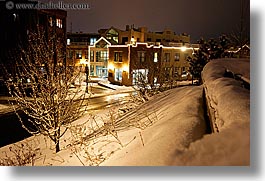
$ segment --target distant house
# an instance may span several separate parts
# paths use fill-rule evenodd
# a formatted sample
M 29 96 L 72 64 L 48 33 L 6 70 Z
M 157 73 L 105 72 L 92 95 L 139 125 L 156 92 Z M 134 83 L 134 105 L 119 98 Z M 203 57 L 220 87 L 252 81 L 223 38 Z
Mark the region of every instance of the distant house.
M 250 58 L 250 46 L 246 44 L 241 47 L 235 48 L 233 47 L 228 50 L 227 51 L 227 52 L 229 56 L 229 57 L 238 58 Z
M 96 41 L 93 45 L 88 46 L 88 50 L 89 54 L 88 59 L 89 71 L 89 75 L 91 76 L 104 77 L 108 77 L 108 69 L 109 51 L 109 46 L 111 46 L 111 44 L 108 40 L 103 37 L 102 37 Z

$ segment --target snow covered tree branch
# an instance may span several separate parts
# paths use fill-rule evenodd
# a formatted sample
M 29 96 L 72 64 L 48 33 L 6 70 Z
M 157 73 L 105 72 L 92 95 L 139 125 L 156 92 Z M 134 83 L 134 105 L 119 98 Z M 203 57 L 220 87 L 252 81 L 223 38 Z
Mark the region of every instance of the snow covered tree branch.
M 85 111 L 86 107 L 84 102 L 85 92 L 81 90 L 81 87 L 74 87 L 74 82 L 81 78 L 81 73 L 79 69 L 75 67 L 71 67 L 67 66 L 65 56 L 66 52 L 62 44 L 63 39 L 59 37 L 53 32 L 49 32 L 48 37 L 39 27 L 36 32 L 30 34 L 28 40 L 28 45 L 26 49 L 23 49 L 21 55 L 18 55 L 16 62 L 16 70 L 14 75 L 10 75 L 8 80 L 6 83 L 10 94 L 15 101 L 15 105 L 29 116 L 31 125 L 26 125 L 17 113 L 23 127 L 32 134 L 42 134 L 50 138 L 56 144 L 56 152 L 60 152 L 60 146 L 59 141 L 68 129 L 72 122 L 79 118 Z

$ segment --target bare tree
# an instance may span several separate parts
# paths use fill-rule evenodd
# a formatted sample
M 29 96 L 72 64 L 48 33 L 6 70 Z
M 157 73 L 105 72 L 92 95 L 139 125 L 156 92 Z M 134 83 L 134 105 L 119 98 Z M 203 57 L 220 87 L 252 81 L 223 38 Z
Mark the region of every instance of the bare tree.
M 131 50 L 132 52 L 131 57 L 132 61 L 131 61 L 133 72 L 133 82 L 137 89 L 140 96 L 144 102 L 148 100 L 152 96 L 158 92 L 163 85 L 165 81 L 165 76 L 164 72 L 161 68 L 161 62 L 159 61 L 154 62 L 154 53 L 159 53 L 159 51 L 158 50 L 150 49 L 151 50 L 144 48 L 146 47 L 143 47 L 136 50 Z
M 18 55 L 16 62 L 16 70 L 14 75 L 11 75 L 6 83 L 10 94 L 15 101 L 15 106 L 17 107 L 29 116 L 29 120 L 31 124 L 25 124 L 18 114 L 19 119 L 22 123 L 22 127 L 32 134 L 42 134 L 50 138 L 55 143 L 56 152 L 60 152 L 60 139 L 68 129 L 71 123 L 82 115 L 86 106 L 84 105 L 85 92 L 81 90 L 81 87 L 74 87 L 73 85 L 75 81 L 81 77 L 80 71 L 74 67 L 67 67 L 65 60 L 65 50 L 62 44 L 63 39 L 57 37 L 56 33 L 44 33 L 39 27 L 36 33 L 30 33 L 28 40 L 28 45 L 26 49 L 23 49 L 21 55 Z

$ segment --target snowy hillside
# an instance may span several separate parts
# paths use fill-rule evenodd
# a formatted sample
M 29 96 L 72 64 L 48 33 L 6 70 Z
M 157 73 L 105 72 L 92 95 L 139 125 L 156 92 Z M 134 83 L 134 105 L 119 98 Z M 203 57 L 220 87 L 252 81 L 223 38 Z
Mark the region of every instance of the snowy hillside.
M 250 91 L 242 87 L 238 81 L 228 77 L 224 77 L 226 69 L 244 75 L 244 77 L 250 77 L 245 68 L 241 69 L 238 65 L 249 67 L 249 62 L 245 61 L 217 60 L 207 64 L 203 72 L 203 77 L 204 85 L 200 86 L 189 86 L 177 88 L 155 95 L 152 99 L 137 107 L 132 103 L 125 105 L 121 105 L 98 112 L 91 115 L 87 115 L 74 123 L 72 131 L 67 133 L 62 140 L 61 145 L 62 149 L 59 153 L 55 154 L 54 148 L 51 142 L 42 136 L 31 137 L 17 144 L 19 146 L 22 142 L 24 151 L 31 150 L 30 152 L 34 157 L 34 165 L 83 166 L 93 165 L 108 166 L 135 166 L 204 165 L 210 166 L 215 165 L 250 165 L 250 111 L 249 107 L 250 103 Z M 208 102 L 213 111 L 215 119 L 215 124 L 219 131 L 207 135 L 207 123 L 205 120 L 205 109 L 203 99 L 203 88 Z M 4 158 L 6 153 L 11 156 L 10 147 L 13 151 L 19 147 L 12 145 L 8 145 L 0 149 L 1 158 Z

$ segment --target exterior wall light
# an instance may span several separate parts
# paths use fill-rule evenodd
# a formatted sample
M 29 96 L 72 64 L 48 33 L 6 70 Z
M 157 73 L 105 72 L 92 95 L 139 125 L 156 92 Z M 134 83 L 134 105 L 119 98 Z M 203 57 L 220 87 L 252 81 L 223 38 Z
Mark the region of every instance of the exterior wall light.
M 181 46 L 181 51 L 184 52 L 188 49 L 186 48 L 188 47 L 184 46 L 182 48 Z

